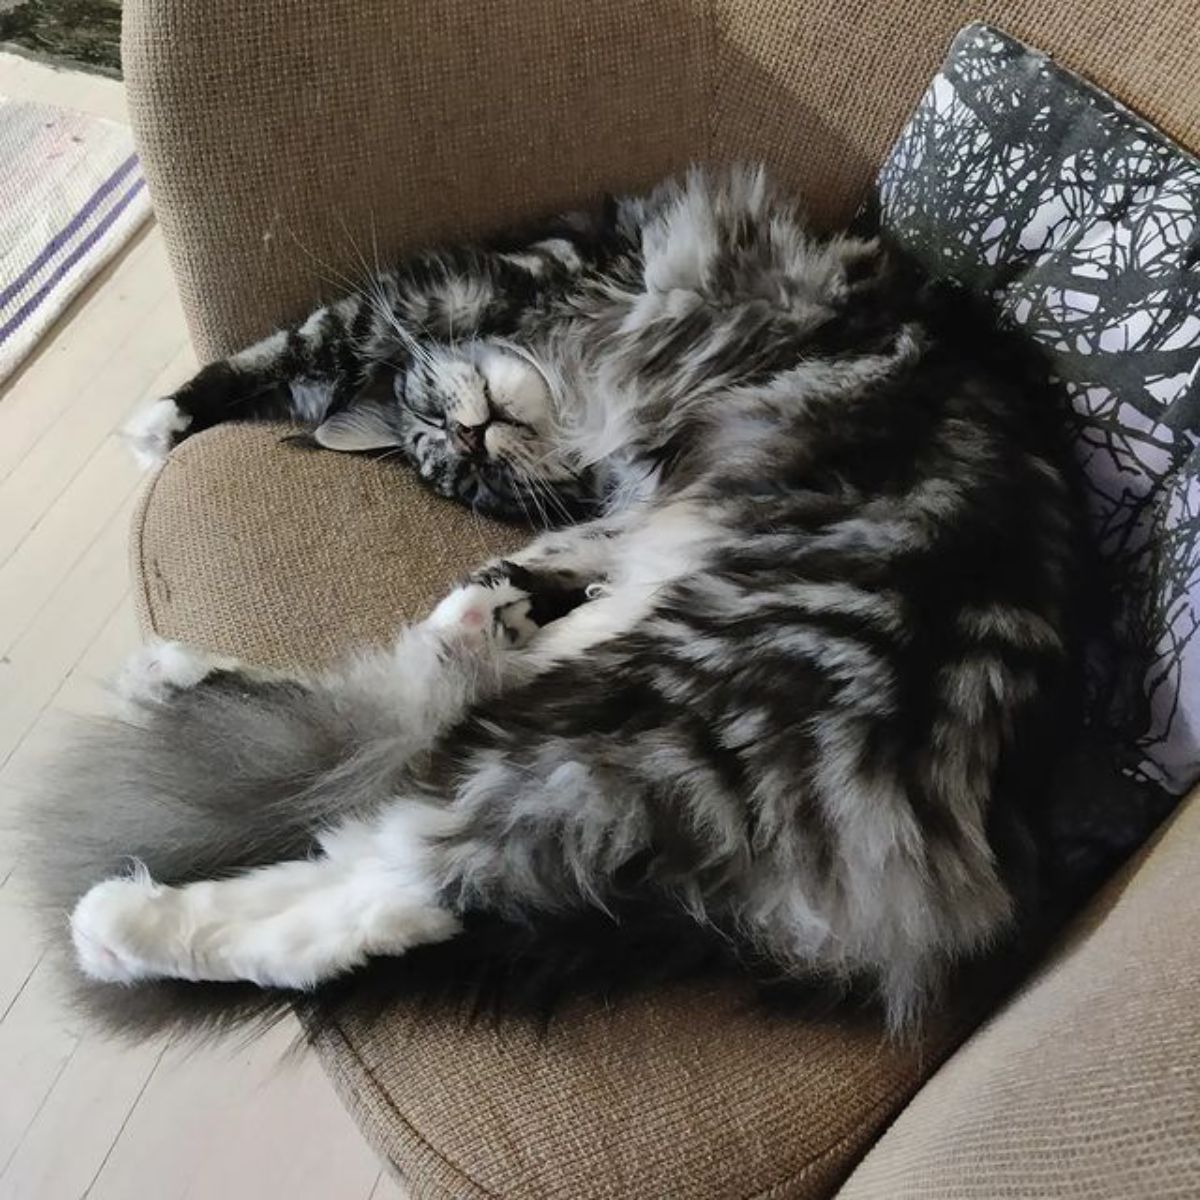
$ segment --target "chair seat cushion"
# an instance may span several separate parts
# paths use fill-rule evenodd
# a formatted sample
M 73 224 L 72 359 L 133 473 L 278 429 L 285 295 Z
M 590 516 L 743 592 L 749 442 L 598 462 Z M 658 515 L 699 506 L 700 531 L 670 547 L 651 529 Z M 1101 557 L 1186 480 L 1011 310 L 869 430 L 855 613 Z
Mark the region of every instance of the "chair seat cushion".
M 468 1023 L 458 1014 L 404 1005 L 370 1025 L 338 1027 L 318 1041 L 318 1052 L 366 1135 L 405 1180 L 415 1197 L 653 1200 L 827 1197 L 965 1029 L 948 1019 L 910 1047 L 887 1043 L 874 1022 L 850 1015 L 804 1018 L 767 1015 L 734 985 L 696 985 L 647 994 L 609 1009 L 582 1004 L 560 1015 L 545 1034 L 519 1021 Z M 301 451 L 280 441 L 281 427 L 230 425 L 188 439 L 148 485 L 134 521 L 133 560 L 143 626 L 150 631 L 265 664 L 324 663 L 349 645 L 386 639 L 400 621 L 420 618 L 461 573 L 495 553 L 514 550 L 528 534 L 486 522 L 424 493 L 406 472 L 386 462 Z
M 463 574 L 494 556 L 513 552 L 530 539 L 530 532 L 489 521 L 428 494 L 408 469 L 388 461 L 309 450 L 281 440 L 294 430 L 284 424 L 219 426 L 184 442 L 144 490 L 134 520 L 132 547 L 135 589 L 142 628 L 264 665 L 323 665 L 351 647 L 388 640 L 402 623 L 421 619 Z

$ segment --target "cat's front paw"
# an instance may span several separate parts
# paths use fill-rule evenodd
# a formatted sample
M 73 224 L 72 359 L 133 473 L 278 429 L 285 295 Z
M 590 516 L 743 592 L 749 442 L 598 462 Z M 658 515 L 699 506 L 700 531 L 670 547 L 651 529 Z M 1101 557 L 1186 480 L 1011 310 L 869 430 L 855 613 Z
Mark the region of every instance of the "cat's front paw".
M 126 423 L 121 432 L 139 465 L 145 469 L 152 469 L 162 464 L 175 444 L 180 441 L 192 423 L 192 418 L 186 415 L 172 397 L 153 401 L 140 408 Z
M 234 668 L 234 660 L 220 658 L 180 642 L 154 639 L 139 648 L 127 659 L 115 681 L 115 690 L 121 699 L 137 704 L 159 703 L 167 699 L 171 692 L 194 687 L 216 670 Z
M 588 586 L 571 572 L 533 569 L 505 559 L 485 567 L 473 574 L 466 583 L 446 597 L 428 619 L 435 627 L 467 634 L 492 634 L 504 645 L 514 647 L 526 646 L 543 626 L 562 617 L 594 596 L 595 584 Z
M 536 634 L 540 627 L 531 616 L 533 603 L 530 595 L 507 580 L 499 578 L 489 582 L 469 582 L 453 591 L 441 601 L 427 620 L 430 626 L 455 635 L 477 638 L 492 637 L 504 646 L 517 647 L 527 644 Z

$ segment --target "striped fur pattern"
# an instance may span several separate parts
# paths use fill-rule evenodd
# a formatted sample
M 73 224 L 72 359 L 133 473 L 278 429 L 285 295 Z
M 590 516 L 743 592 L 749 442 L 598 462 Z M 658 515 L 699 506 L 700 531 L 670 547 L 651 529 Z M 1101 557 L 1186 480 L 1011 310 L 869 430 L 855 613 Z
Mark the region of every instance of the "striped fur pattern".
M 766 978 L 867 986 L 896 1030 L 912 1024 L 951 967 L 989 950 L 1028 913 L 1050 757 L 1070 710 L 1081 527 L 1060 461 L 1052 398 L 996 333 L 915 280 L 872 240 L 815 237 L 759 170 L 687 177 L 517 242 L 424 255 L 199 377 L 144 416 L 136 435 L 149 452 L 219 420 L 289 411 L 312 424 L 316 444 L 349 452 L 401 448 L 436 490 L 483 509 L 556 524 L 511 561 L 489 564 L 392 645 L 320 676 L 271 677 L 176 646 L 151 647 L 130 670 L 126 716 L 64 756 L 59 785 L 40 810 L 46 895 L 53 910 L 73 909 L 73 942 L 93 1007 L 137 1030 L 241 1019 L 297 999 L 328 1012 L 370 992 L 386 999 L 437 976 L 450 991 L 486 977 L 606 988 L 719 959 Z

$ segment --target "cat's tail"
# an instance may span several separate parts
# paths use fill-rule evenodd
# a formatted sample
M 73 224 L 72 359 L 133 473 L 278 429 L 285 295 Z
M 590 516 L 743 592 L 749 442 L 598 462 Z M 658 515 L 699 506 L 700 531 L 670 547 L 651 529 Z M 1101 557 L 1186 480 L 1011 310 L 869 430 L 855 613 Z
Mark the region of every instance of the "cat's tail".
M 25 862 L 35 901 L 45 918 L 51 949 L 63 959 L 72 1000 L 109 1030 L 140 1036 L 158 1032 L 219 1032 L 240 1024 L 260 1028 L 286 1013 L 290 994 L 245 985 L 164 981 L 119 985 L 90 982 L 74 966 L 69 927 L 70 913 L 87 890 L 102 880 L 144 869 L 167 885 L 222 878 L 246 869 L 310 856 L 320 832 L 384 795 L 397 768 L 397 739 L 383 736 L 345 696 L 295 680 L 256 679 L 233 671 L 215 670 L 192 688 L 168 688 L 161 696 L 137 698 L 125 718 L 86 720 L 45 767 L 36 794 L 24 814 Z
M 442 944 L 422 946 L 398 957 L 375 958 L 355 971 L 302 991 L 243 983 L 151 979 L 121 984 L 91 981 L 77 968 L 68 921 L 80 898 L 99 881 L 144 869 L 160 885 L 219 880 L 252 868 L 311 856 L 329 826 L 366 813 L 393 793 L 415 744 L 394 729 L 380 729 L 342 693 L 292 680 L 266 681 L 218 669 L 194 687 L 172 691 L 166 701 L 138 703 L 129 719 L 88 721 L 49 767 L 25 825 L 30 841 L 27 863 L 72 1003 L 91 1024 L 132 1040 L 163 1034 L 204 1038 L 234 1033 L 251 1038 L 294 1010 L 310 1037 L 351 1013 L 360 1022 L 383 1014 L 400 1001 L 449 1003 L 465 1016 L 488 1012 L 547 1018 L 565 999 L 590 994 L 606 997 L 705 970 L 721 957 L 723 944 L 681 911 L 632 896 L 608 908 L 562 913 L 466 913 L 461 934 Z M 463 699 L 445 694 L 447 707 Z
M 328 829 L 389 802 L 413 754 L 428 747 L 486 687 L 480 672 L 454 660 L 454 648 L 415 627 L 405 634 L 403 675 L 383 657 L 318 680 L 266 677 L 211 663 L 169 643 L 148 647 L 134 673 L 139 682 L 122 718 L 85 720 L 48 764 L 25 816 L 25 871 L 46 921 L 52 953 L 61 961 L 68 998 L 87 1020 L 112 1034 L 138 1039 L 161 1034 L 254 1036 L 294 1010 L 311 1036 L 348 1014 L 370 1019 L 406 998 L 452 1002 L 464 1013 L 505 1011 L 546 1016 L 565 998 L 590 993 L 605 995 L 692 973 L 714 961 L 714 940 L 682 912 L 631 897 L 608 908 L 565 913 L 463 914 L 463 931 L 450 941 L 381 959 L 306 991 L 263 987 L 247 982 L 198 982 L 160 977 L 122 984 L 92 981 L 76 965 L 69 918 L 85 892 L 104 880 L 144 870 L 163 886 L 222 879 L 247 870 L 313 856 Z M 386 704 L 379 704 L 377 669 L 388 671 Z M 165 671 L 165 679 L 147 684 L 147 668 Z

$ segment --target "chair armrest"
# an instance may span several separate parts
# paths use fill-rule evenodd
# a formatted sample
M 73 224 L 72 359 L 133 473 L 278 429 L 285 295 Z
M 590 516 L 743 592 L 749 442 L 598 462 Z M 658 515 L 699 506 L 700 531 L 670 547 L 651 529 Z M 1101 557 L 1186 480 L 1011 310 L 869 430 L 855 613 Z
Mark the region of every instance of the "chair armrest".
M 465 236 L 596 197 L 600 191 L 645 186 L 695 160 L 764 161 L 801 194 L 818 226 L 844 223 L 864 195 L 878 163 L 922 92 L 955 30 L 971 19 L 989 18 L 1083 71 L 1189 145 L 1200 144 L 1200 71 L 1193 0 L 1157 0 L 1151 18 L 1129 22 L 1127 1 L 938 0 L 923 5 L 848 5 L 842 0 L 485 0 L 126 0 L 123 11 L 123 55 L 129 104 L 146 174 L 200 358 L 231 352 L 361 275 L 376 249 L 389 258 L 418 245 Z
M 1085 1196 L 1099 1200 L 1141 1200 L 1200 1195 L 1200 941 L 1195 933 L 1200 923 L 1200 791 L 1195 791 L 1151 845 L 1097 895 L 1042 968 L 1013 999 L 975 1033 L 923 1087 L 838 1193 L 838 1200 L 916 1200 L 970 1196 Z
M 634 0 L 592 4 L 543 0 L 373 0 L 302 3 L 295 0 L 126 0 L 122 48 L 130 110 L 148 181 L 200 359 L 226 354 L 313 306 L 320 292 L 339 293 L 378 251 L 388 257 L 415 246 L 490 229 L 540 211 L 553 212 L 608 189 L 652 183 L 706 152 L 708 26 L 685 5 L 667 6 Z

